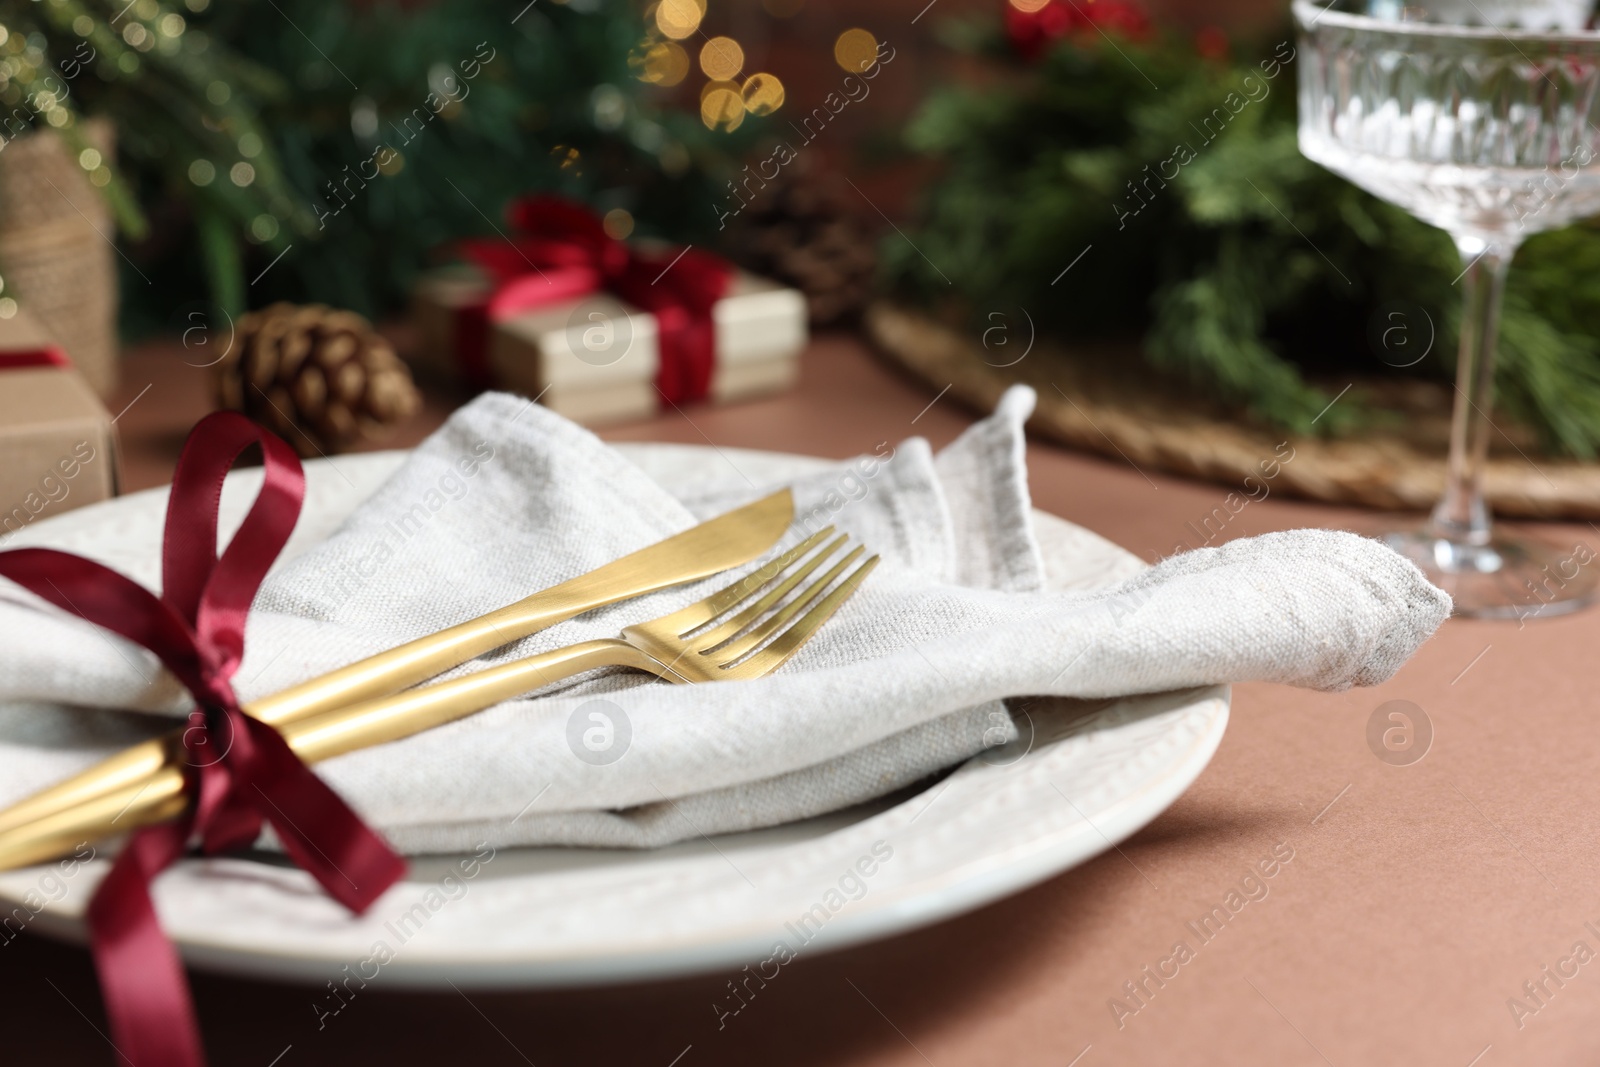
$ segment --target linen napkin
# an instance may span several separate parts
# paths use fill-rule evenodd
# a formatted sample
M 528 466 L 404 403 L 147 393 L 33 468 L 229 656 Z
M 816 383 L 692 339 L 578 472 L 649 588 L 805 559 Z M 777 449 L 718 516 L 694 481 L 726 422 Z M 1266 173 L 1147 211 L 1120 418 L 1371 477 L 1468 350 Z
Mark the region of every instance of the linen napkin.
M 1105 697 L 1258 679 L 1329 689 L 1385 680 L 1448 615 L 1449 600 L 1404 559 L 1373 540 L 1318 529 L 1268 535 L 1176 556 L 1106 590 L 1050 592 L 1031 521 L 1022 432 L 1034 395 L 1021 387 L 938 456 L 916 437 L 794 482 L 797 522 L 785 545 L 831 523 L 884 557 L 881 566 L 810 643 L 777 674 L 759 680 L 678 687 L 625 670 L 591 673 L 412 738 L 330 760 L 318 772 L 398 847 L 412 853 L 535 843 L 637 848 L 797 820 L 887 794 L 1015 736 L 1002 700 L 1027 695 Z M 749 478 L 728 453 L 675 497 L 587 431 L 521 399 L 491 393 L 462 408 L 329 537 L 273 572 L 255 603 L 237 686 L 245 701 L 481 613 L 635 550 L 778 487 Z M 10 589 L 0 593 L 0 803 L 8 803 L 97 759 L 139 730 L 138 717 L 95 707 L 182 713 L 181 695 L 148 654 Z M 492 663 L 604 635 L 678 608 L 732 581 L 728 574 L 576 618 L 483 659 Z

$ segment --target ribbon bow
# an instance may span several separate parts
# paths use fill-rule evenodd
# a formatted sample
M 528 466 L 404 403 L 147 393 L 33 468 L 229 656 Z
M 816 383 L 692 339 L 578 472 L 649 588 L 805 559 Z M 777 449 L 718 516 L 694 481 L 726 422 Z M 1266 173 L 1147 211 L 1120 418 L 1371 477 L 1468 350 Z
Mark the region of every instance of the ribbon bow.
M 733 274 L 731 266 L 714 255 L 689 248 L 640 251 L 606 234 L 602 220 L 584 205 L 557 196 L 537 195 L 514 200 L 507 211 L 514 235 L 505 239 L 474 239 L 459 243 L 457 252 L 487 272 L 496 286 L 485 302 L 462 309 L 457 331 L 458 353 L 469 381 L 478 386 L 488 385 L 487 346 L 489 325 L 528 309 L 605 290 L 656 316 L 660 365 L 656 384 L 665 402 L 675 405 L 705 398 L 710 392 L 715 364 L 714 306 L 726 293 Z
M 242 659 L 246 615 L 262 580 L 289 538 L 300 512 L 305 484 L 300 462 L 288 444 L 234 412 L 218 412 L 199 422 L 183 447 L 169 499 L 163 545 L 163 595 L 159 598 L 126 577 L 91 560 L 51 549 L 27 548 L 0 553 L 0 574 L 59 607 L 150 649 L 195 698 L 196 710 L 184 735 L 191 806 L 183 819 L 135 831 L 98 888 L 87 911 L 91 943 L 115 1045 L 122 1056 L 138 1066 L 200 1067 L 204 1060 L 182 966 L 174 947 L 162 932 L 149 895 L 150 882 L 181 856 L 192 840 L 207 854 L 245 847 L 257 837 L 264 821 L 272 825 L 290 857 L 344 905 L 359 914 L 404 873 L 404 862 L 297 757 L 275 729 L 242 713 L 230 682 Z M 217 549 L 218 506 L 225 474 L 252 443 L 262 446 L 265 484 L 239 530 L 219 557 Z

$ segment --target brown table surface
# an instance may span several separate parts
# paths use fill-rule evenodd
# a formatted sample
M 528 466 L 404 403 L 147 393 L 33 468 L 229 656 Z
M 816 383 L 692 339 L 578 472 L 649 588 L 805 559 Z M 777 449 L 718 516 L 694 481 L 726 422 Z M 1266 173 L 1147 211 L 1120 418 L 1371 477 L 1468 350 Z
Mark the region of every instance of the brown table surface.
M 1600 610 L 1574 617 L 1517 623 L 1449 622 L 1388 685 L 1328 695 L 1257 683 L 1236 686 L 1231 725 L 1211 765 L 1173 807 L 1117 850 L 1006 900 L 927 929 L 829 955 L 800 958 L 720 1032 L 713 1005 L 724 993 L 725 974 L 605 989 L 527 993 L 413 994 L 372 986 L 318 1032 L 312 989 L 196 973 L 192 979 L 213 1064 L 625 1064 L 694 1067 L 716 1064 L 995 1065 L 1220 1064 L 1591 1065 L 1600 1060 L 1600 934 L 1600 841 L 1600 762 L 1592 683 Z M 847 336 L 823 336 L 807 352 L 799 391 L 777 399 L 720 409 L 698 408 L 606 433 L 610 439 L 711 443 L 843 457 L 920 432 L 937 446 L 951 440 L 973 416 L 898 377 Z M 1230 491 L 1036 443 L 1028 450 L 1035 504 L 1151 558 L 1170 552 Z M 82 950 L 26 935 L 0 950 L 4 1064 L 112 1063 L 90 964 Z M 165 482 L 185 430 L 207 407 L 205 380 L 171 347 L 153 344 L 131 352 L 116 409 L 140 396 L 121 421 L 130 489 Z M 1419 704 L 1437 731 L 1426 758 L 1404 768 L 1381 763 L 1365 741 L 1369 716 L 1394 698 Z M 1306 525 L 1380 531 L 1386 517 L 1274 498 L 1250 505 L 1225 527 L 1226 538 Z M 1278 842 L 1294 857 L 1212 942 L 1202 944 L 1184 925 L 1208 912 Z M 1195 956 L 1140 1006 L 1123 989 L 1183 940 Z M 419 440 L 449 406 L 437 399 L 399 442 Z M 1579 530 L 1549 526 L 1538 532 L 1569 545 Z M 1111 998 L 1138 1010 L 1117 1020 Z

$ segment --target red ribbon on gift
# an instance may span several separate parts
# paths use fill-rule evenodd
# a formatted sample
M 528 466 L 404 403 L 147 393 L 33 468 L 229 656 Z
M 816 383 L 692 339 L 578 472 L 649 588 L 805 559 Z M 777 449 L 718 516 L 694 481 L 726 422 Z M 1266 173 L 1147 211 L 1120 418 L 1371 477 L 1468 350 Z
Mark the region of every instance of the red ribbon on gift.
M 1034 10 L 1025 10 L 1008 0 L 1003 0 L 1005 32 L 1013 50 L 1024 59 L 1035 60 L 1058 40 L 1079 31 L 1112 29 L 1136 40 L 1148 35 L 1149 19 L 1141 6 L 1128 0 L 1048 0 Z
M 0 370 L 43 368 L 70 368 L 72 364 L 62 349 L 54 346 L 48 346 L 35 349 L 0 351 Z
M 538 195 L 514 200 L 507 210 L 512 235 L 501 239 L 472 239 L 457 245 L 459 255 L 483 269 L 493 281 L 492 291 L 479 301 L 457 309 L 456 328 L 457 358 L 468 383 L 480 388 L 489 386 L 488 343 L 492 325 L 528 310 L 606 290 L 656 317 L 659 355 L 658 388 L 664 402 L 675 405 L 708 397 L 715 367 L 714 306 L 726 295 L 734 269 L 721 258 L 692 248 L 640 251 L 606 234 L 601 218 L 582 204 L 556 196 Z
M 150 883 L 194 842 L 207 854 L 247 847 L 269 822 L 293 861 L 312 875 L 330 895 L 359 915 L 404 873 L 405 862 L 296 756 L 276 729 L 242 713 L 230 682 L 242 659 L 246 616 L 260 584 L 295 528 L 306 486 L 298 457 L 285 442 L 236 413 L 218 412 L 199 422 L 183 448 L 170 493 L 163 544 L 161 598 L 100 563 L 54 549 L 26 548 L 0 553 L 0 575 L 73 614 L 100 625 L 152 651 L 193 696 L 197 709 L 184 736 L 191 806 L 184 818 L 134 832 L 91 899 L 88 916 L 91 945 L 115 1045 L 122 1058 L 141 1067 L 201 1067 L 204 1059 L 182 963 L 160 926 L 150 895 Z M 239 530 L 219 557 L 217 539 L 218 508 L 224 477 L 246 448 L 258 443 L 263 451 L 264 485 Z

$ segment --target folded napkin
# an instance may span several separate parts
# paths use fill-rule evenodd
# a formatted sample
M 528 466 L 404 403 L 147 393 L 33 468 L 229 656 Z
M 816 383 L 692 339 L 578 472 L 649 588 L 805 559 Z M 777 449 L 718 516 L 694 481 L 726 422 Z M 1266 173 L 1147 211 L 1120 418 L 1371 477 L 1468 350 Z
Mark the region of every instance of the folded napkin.
M 538 843 L 635 848 L 792 821 L 882 796 L 1016 736 L 1002 701 L 1026 695 L 1105 697 L 1259 679 L 1332 690 L 1388 678 L 1449 613 L 1449 600 L 1410 563 L 1375 541 L 1320 529 L 1273 534 L 1179 555 L 1102 590 L 1050 591 L 1031 519 L 1022 431 L 1034 394 L 1020 387 L 938 456 L 916 437 L 794 482 L 797 520 L 786 545 L 832 523 L 883 557 L 883 563 L 813 640 L 777 674 L 754 681 L 680 687 L 624 670 L 591 673 L 421 735 L 325 762 L 318 770 L 365 818 L 410 853 Z M 729 454 L 673 495 L 587 431 L 525 400 L 490 393 L 462 408 L 328 538 L 276 569 L 256 599 L 236 686 L 245 701 L 464 620 L 607 562 L 779 487 L 752 483 Z M 0 594 L 0 804 L 89 765 L 149 725 L 150 718 L 98 707 L 181 714 L 181 694 L 147 653 L 7 587 Z M 493 663 L 604 635 L 671 611 L 731 582 L 728 574 L 575 618 L 484 659 Z

